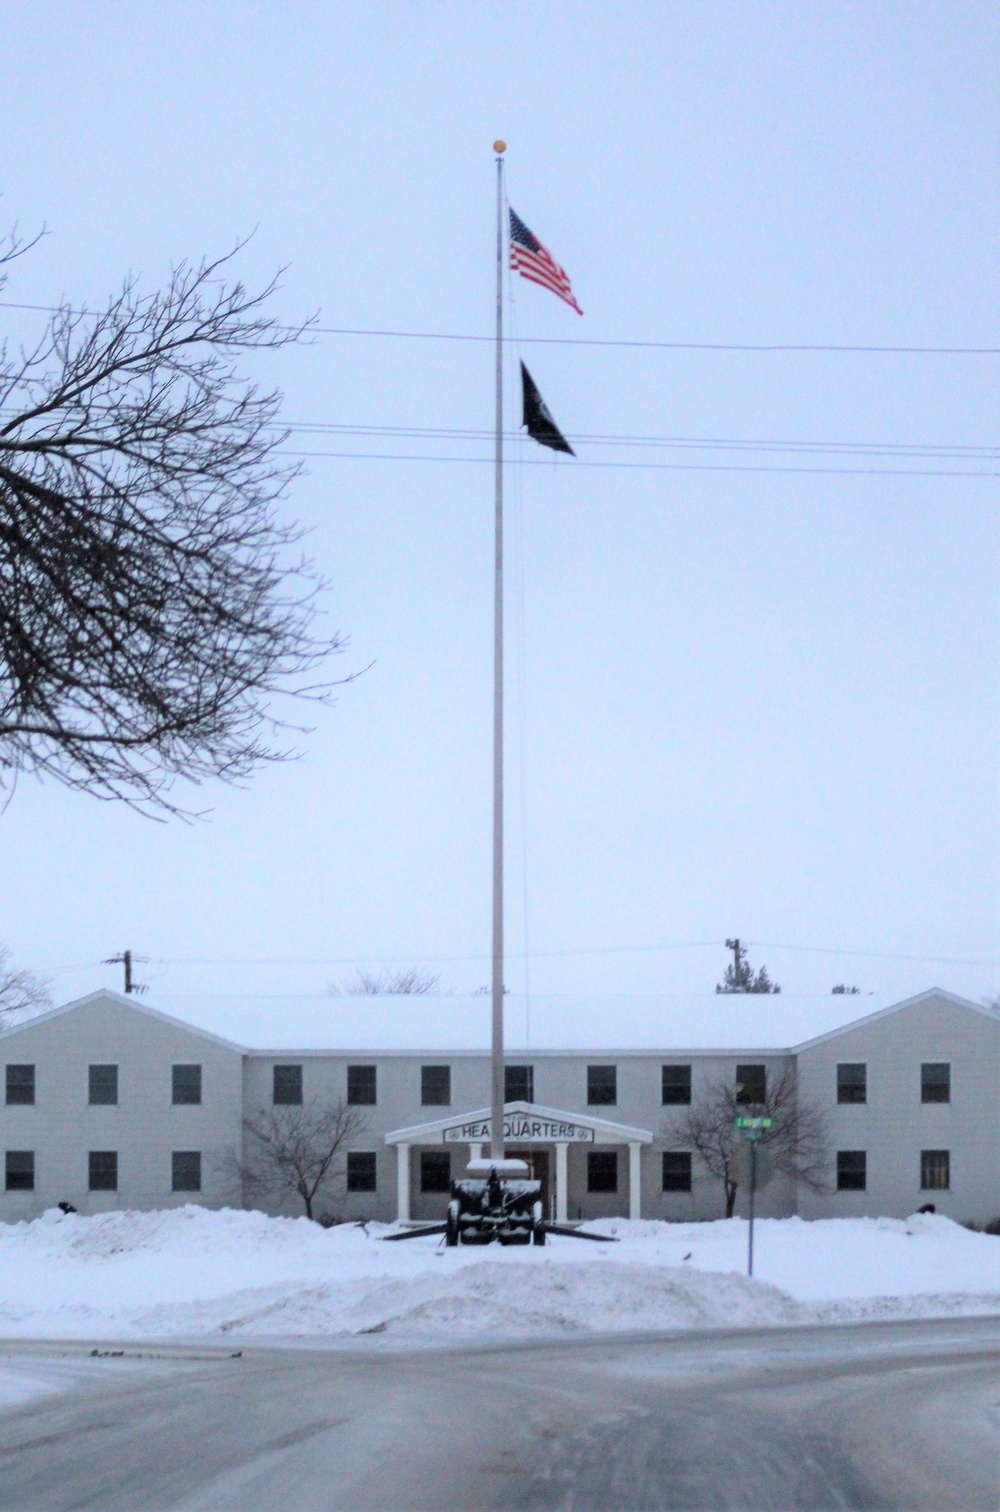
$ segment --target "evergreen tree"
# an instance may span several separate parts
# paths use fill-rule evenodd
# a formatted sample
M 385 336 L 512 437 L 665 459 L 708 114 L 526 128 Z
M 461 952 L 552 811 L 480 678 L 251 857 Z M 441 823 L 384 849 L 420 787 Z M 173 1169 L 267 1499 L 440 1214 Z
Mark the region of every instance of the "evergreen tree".
M 716 985 L 716 993 L 777 993 L 781 991 L 780 985 L 772 982 L 765 966 L 760 967 L 756 973 L 748 962 L 746 948 L 738 938 L 726 940 L 726 947 L 733 951 L 734 961 L 727 968 L 722 982 Z

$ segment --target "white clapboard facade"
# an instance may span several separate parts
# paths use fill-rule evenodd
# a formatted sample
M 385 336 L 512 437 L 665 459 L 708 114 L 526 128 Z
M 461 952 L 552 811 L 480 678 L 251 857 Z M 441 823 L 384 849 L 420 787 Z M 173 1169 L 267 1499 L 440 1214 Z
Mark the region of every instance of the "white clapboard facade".
M 801 1097 L 823 1112 L 831 1157 L 824 1192 L 776 1178 L 758 1198 L 764 1216 L 906 1215 L 926 1203 L 955 1218 L 983 1221 L 1000 1215 L 1000 1014 L 936 988 L 894 1005 L 857 997 L 727 996 L 532 1000 L 529 1016 L 517 997 L 508 1005 L 507 1150 L 530 1158 L 552 1216 L 571 1219 L 614 1215 L 687 1221 L 720 1216 L 724 1195 L 684 1139 L 683 1120 L 714 1083 L 755 1085 L 794 1069 Z M 0 1033 L 4 1178 L 0 1217 L 21 1221 L 63 1201 L 88 1214 L 118 1207 L 150 1209 L 192 1202 L 218 1207 L 246 1202 L 237 1173 L 245 1118 L 278 1107 L 354 1105 L 358 1123 L 318 1201 L 318 1213 L 347 1218 L 425 1220 L 443 1214 L 450 1179 L 489 1146 L 488 1002 L 477 996 L 148 1003 L 103 990 Z M 260 1204 L 286 1214 L 301 1210 L 292 1195 Z

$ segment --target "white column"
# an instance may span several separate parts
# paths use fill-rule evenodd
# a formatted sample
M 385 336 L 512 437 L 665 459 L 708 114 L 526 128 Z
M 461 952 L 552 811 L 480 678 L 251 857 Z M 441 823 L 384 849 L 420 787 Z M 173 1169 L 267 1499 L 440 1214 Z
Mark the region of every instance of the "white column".
M 469 1148 L 470 1153 L 469 1160 L 480 1160 L 482 1157 L 482 1143 L 470 1143 Z
M 568 1144 L 564 1142 L 556 1142 L 556 1222 L 566 1223 L 568 1215 Z
M 398 1220 L 402 1222 L 410 1221 L 410 1152 L 411 1146 L 407 1143 L 397 1144 L 397 1184 Z
M 629 1147 L 629 1219 L 638 1220 L 641 1215 L 641 1144 L 637 1142 L 630 1142 Z

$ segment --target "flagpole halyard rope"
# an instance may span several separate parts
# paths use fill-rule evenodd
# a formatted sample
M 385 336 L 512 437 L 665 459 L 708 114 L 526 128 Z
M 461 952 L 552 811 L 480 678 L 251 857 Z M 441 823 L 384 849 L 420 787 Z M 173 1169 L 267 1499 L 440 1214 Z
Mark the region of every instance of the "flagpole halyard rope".
M 531 1039 L 530 902 L 528 853 L 527 706 L 526 587 L 527 523 L 524 499 L 523 474 L 516 465 L 513 477 L 515 563 L 515 609 L 517 624 L 517 697 L 518 701 L 521 870 L 525 1054 L 530 1057 Z M 516 281 L 508 258 L 506 271 L 510 334 L 508 342 L 508 381 L 513 392 L 519 355 L 520 336 L 516 300 Z M 510 433 L 515 465 L 524 460 L 524 438 L 520 427 Z M 505 224 L 509 224 L 510 205 L 505 193 Z

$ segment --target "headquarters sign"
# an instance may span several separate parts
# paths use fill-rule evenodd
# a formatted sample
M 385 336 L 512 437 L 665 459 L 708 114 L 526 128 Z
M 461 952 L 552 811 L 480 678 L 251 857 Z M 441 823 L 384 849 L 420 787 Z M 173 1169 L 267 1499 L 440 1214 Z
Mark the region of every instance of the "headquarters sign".
M 549 1143 L 594 1142 L 594 1129 L 571 1121 L 559 1120 L 512 1112 L 504 1117 L 504 1142 L 519 1143 Z M 490 1119 L 477 1119 L 446 1127 L 443 1131 L 443 1140 L 447 1143 L 475 1144 L 490 1142 Z

